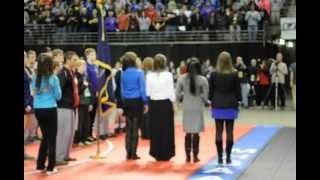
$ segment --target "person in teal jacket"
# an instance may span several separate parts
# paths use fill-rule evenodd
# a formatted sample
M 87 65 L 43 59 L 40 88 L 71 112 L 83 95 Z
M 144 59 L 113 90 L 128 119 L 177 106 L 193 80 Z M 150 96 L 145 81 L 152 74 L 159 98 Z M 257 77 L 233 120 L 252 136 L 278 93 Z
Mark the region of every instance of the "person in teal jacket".
M 35 115 L 38 121 L 43 138 L 42 138 L 38 154 L 37 161 L 37 165 L 36 169 L 42 171 L 47 171 L 46 174 L 50 175 L 58 172 L 55 166 L 56 147 L 57 127 L 57 102 L 61 97 L 62 94 L 59 80 L 55 73 L 55 66 L 52 58 L 47 55 L 41 54 L 38 59 L 38 64 L 37 71 L 36 75 L 32 78 L 32 92 L 34 95 L 34 105 Z M 45 167 L 45 161 L 48 156 L 48 165 L 49 166 Z

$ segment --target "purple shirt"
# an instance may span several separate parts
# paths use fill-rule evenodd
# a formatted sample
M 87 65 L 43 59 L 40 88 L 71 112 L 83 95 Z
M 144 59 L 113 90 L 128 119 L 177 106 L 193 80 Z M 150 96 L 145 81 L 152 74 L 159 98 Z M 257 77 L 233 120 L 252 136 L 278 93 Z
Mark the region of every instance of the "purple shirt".
M 108 17 L 105 19 L 105 23 L 106 31 L 109 32 L 116 32 L 117 27 L 118 29 L 118 24 L 116 18 L 114 17 Z
M 212 7 L 204 7 L 206 6 L 202 7 L 200 13 L 204 18 L 208 18 L 210 14 L 210 13 L 214 11 L 214 8 Z

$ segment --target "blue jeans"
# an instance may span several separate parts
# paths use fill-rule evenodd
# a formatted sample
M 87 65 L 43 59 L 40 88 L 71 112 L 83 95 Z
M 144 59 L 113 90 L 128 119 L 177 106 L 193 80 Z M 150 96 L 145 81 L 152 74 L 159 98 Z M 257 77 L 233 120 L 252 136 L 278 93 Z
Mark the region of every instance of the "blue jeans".
M 165 29 L 166 35 L 167 40 L 175 40 L 175 34 L 174 34 L 177 30 L 177 26 L 169 25 L 167 25 Z
M 248 98 L 250 87 L 248 83 L 242 83 L 240 84 L 241 86 L 241 90 L 242 102 L 245 107 L 248 107 Z
M 257 33 L 258 27 L 256 26 L 248 26 L 248 37 L 249 41 L 255 41 L 257 38 Z

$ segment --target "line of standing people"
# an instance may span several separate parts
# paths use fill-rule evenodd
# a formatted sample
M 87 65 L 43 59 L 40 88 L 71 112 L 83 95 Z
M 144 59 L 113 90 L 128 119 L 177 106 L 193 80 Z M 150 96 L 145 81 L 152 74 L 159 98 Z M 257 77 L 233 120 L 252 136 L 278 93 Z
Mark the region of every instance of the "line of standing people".
M 273 59 L 263 60 L 259 65 L 255 59 L 251 60 L 250 66 L 247 67 L 244 63 L 242 57 L 237 57 L 235 67 L 238 71 L 238 76 L 240 80 L 241 88 L 242 100 L 242 104 L 244 108 L 248 108 L 255 105 L 264 107 L 269 106 L 271 101 L 270 109 L 274 109 L 276 104 L 275 100 L 276 94 L 276 90 L 277 88 L 278 93 L 278 97 L 280 101 L 280 106 L 283 111 L 286 104 L 286 93 L 285 89 L 286 75 L 288 75 L 288 69 L 286 63 L 283 62 L 283 56 L 281 52 L 278 52 L 275 60 Z M 294 76 L 290 76 L 292 80 Z M 279 86 L 276 88 L 276 84 Z M 293 80 L 290 81 L 293 82 Z
M 24 97 L 25 127 L 30 123 L 30 115 L 34 112 L 41 131 L 42 138 L 37 159 L 37 170 L 44 171 L 49 175 L 57 173 L 55 166 L 68 164 L 68 162 L 77 160 L 69 155 L 73 144 L 78 144 L 79 146 L 88 145 L 95 140 L 93 133 L 94 125 L 96 128 L 102 127 L 103 136 L 113 136 L 107 126 L 110 119 L 116 119 L 112 115 L 117 113 L 115 109 L 111 115 L 106 115 L 99 125 L 95 123 L 96 108 L 98 91 L 96 84 L 97 84 L 98 68 L 94 63 L 96 59 L 96 50 L 88 48 L 85 52 L 87 62 L 80 59 L 78 55 L 72 51 L 67 51 L 65 54 L 61 49 L 56 49 L 48 53 L 43 53 L 38 56 L 34 74 L 29 75 L 27 69 L 29 62 L 25 59 L 25 76 L 24 89 L 25 99 Z M 32 159 L 32 158 L 25 153 L 25 159 Z M 49 165 L 45 166 L 46 157 Z M 103 139 L 105 137 L 96 137 Z
M 201 68 L 199 60 L 195 58 L 188 59 L 186 73 L 178 79 L 176 90 L 174 90 L 174 83 L 173 76 L 166 67 L 167 59 L 163 54 L 158 54 L 153 58 L 152 71 L 149 71 L 144 78 L 143 71 L 139 70 L 136 64 L 138 57 L 134 52 L 126 52 L 121 59 L 123 66 L 123 71 L 121 75 L 121 96 L 124 106 L 124 112 L 127 119 L 126 145 L 127 159 L 137 160 L 141 158 L 137 155 L 138 133 L 138 123 L 142 121 L 143 113 L 148 113 L 150 133 L 150 149 L 149 154 L 158 161 L 168 161 L 175 156 L 175 146 L 174 123 L 175 103 L 176 99 L 183 103 L 183 129 L 185 133 L 185 144 L 186 162 L 191 162 L 191 151 L 193 155 L 193 162 L 201 161 L 198 156 L 199 152 L 200 137 L 199 133 L 204 130 L 204 117 L 203 113 L 205 106 L 211 105 L 212 116 L 215 120 L 216 124 L 216 144 L 218 152 L 219 165 L 223 163 L 223 144 L 222 135 L 224 128 L 224 124 L 226 124 L 227 137 L 226 144 L 227 163 L 231 163 L 231 155 L 233 143 L 233 134 L 234 122 L 238 115 L 238 103 L 241 99 L 240 81 L 237 72 L 233 67 L 230 54 L 224 51 L 218 56 L 217 71 L 211 74 L 209 82 L 205 77 L 201 75 Z

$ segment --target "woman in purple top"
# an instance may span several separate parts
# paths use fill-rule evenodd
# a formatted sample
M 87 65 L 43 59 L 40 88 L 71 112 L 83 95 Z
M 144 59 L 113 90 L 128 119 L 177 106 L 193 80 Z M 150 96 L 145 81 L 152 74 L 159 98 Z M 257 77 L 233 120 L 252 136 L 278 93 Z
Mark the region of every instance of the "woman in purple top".
M 210 1 L 206 1 L 205 5 L 201 8 L 200 13 L 201 14 L 203 18 L 207 19 L 212 11 L 213 12 L 214 12 L 214 8 L 211 6 Z
M 105 25 L 107 33 L 108 32 L 116 32 L 118 28 L 118 24 L 117 20 L 114 16 L 114 11 L 110 10 L 108 12 L 108 16 L 105 20 Z

